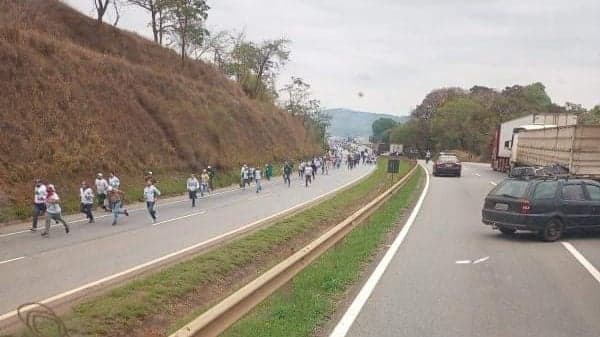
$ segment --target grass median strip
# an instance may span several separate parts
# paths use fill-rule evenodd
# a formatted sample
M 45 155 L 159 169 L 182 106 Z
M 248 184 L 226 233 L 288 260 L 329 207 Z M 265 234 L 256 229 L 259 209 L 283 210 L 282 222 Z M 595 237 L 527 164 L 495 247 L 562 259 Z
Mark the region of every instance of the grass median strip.
M 354 229 L 342 242 L 322 256 L 299 274 L 285 287 L 276 292 L 223 334 L 224 337 L 312 337 L 334 311 L 337 303 L 349 286 L 358 280 L 365 267 L 373 257 L 387 236 L 397 225 L 397 220 L 415 197 L 422 183 L 423 171 L 419 170 L 404 186 L 362 225 Z
M 366 179 L 326 200 L 303 211 L 181 263 L 151 275 L 138 279 L 98 297 L 76 305 L 71 312 L 62 317 L 71 336 L 160 336 L 184 323 L 181 316 L 192 317 L 207 309 L 212 304 L 241 286 L 248 279 L 252 279 L 309 242 L 325 230 L 336 224 L 376 195 L 390 186 L 386 173 L 387 161 L 381 160 L 376 171 Z M 403 176 L 412 166 L 407 162 L 403 162 L 400 168 Z M 44 331 L 47 336 L 53 336 L 51 327 L 47 327 Z M 34 336 L 28 332 L 24 332 L 22 336 Z

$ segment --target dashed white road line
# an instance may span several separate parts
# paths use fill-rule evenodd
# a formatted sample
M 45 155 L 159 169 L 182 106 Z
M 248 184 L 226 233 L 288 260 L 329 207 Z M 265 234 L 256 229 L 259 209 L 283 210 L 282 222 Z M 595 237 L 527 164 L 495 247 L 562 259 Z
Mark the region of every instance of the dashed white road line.
M 473 260 L 473 264 L 476 264 L 487 261 L 488 259 L 489 261 L 489 256 L 488 256 L 481 258 L 474 261 Z
M 477 173 L 475 173 L 476 176 L 481 177 L 481 174 Z
M 19 257 L 3 261 L 0 261 L 0 265 L 16 261 L 26 258 L 24 256 L 20 256 L 22 257 Z
M 189 214 L 183 216 L 177 217 L 162 221 L 154 223 L 153 222 L 153 226 L 157 226 L 158 225 L 172 222 L 183 219 L 195 216 L 204 214 L 208 211 L 205 210 L 203 210 L 201 211 Z
M 459 264 L 470 264 L 473 262 L 470 260 L 458 260 L 454 263 Z
M 600 272 L 569 242 L 561 241 L 562 244 L 575 258 L 592 276 L 599 284 L 600 282 Z
M 349 330 L 372 293 L 403 242 L 421 209 L 429 188 L 430 177 L 425 173 L 426 181 L 425 186 L 414 208 L 405 224 L 390 248 L 386 253 L 359 293 L 332 332 L 329 337 L 345 337 Z M 427 169 L 423 164 L 419 164 L 422 168 Z
M 492 181 L 490 181 L 490 184 L 494 186 L 497 186 L 498 184 L 496 182 Z

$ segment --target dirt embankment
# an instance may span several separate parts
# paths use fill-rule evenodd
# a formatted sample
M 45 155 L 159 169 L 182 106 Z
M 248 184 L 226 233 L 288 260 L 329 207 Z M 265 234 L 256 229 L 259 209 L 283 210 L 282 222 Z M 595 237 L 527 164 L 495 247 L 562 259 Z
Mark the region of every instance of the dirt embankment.
M 8 0 L 0 2 L 0 175 L 0 209 L 28 205 L 32 191 L 32 178 L 42 177 L 62 186 L 62 193 L 76 193 L 79 181 L 93 177 L 95 172 L 117 171 L 120 175 L 141 177 L 144 170 L 188 172 L 210 164 L 224 171 L 236 167 L 243 162 L 258 163 L 319 152 L 313 136 L 306 132 L 301 122 L 272 105 L 249 99 L 238 85 L 206 63 L 191 61 L 182 69 L 177 53 L 131 33 L 123 31 L 106 24 L 102 25 L 55 0 Z

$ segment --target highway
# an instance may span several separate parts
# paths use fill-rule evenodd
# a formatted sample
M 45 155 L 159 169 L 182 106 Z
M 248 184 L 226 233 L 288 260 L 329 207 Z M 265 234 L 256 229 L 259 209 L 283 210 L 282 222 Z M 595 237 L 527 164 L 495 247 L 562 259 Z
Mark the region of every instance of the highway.
M 218 191 L 209 197 L 199 200 L 195 209 L 186 198 L 181 197 L 161 200 L 158 207 L 158 222 L 153 225 L 150 217 L 141 204 L 129 217 L 121 216 L 117 226 L 111 226 L 112 217 L 108 216 L 98 218 L 94 224 L 78 221 L 72 224 L 71 233 L 66 235 L 61 225 L 53 227 L 49 238 L 42 238 L 39 232 L 33 233 L 26 230 L 27 226 L 2 228 L 0 232 L 0 311 L 0 317 L 14 310 L 22 303 L 46 299 L 127 270 L 192 246 L 197 245 L 308 201 L 353 182 L 369 174 L 375 166 L 361 166 L 350 171 L 345 168 L 330 171 L 326 176 L 318 175 L 315 182 L 307 189 L 296 174 L 292 175 L 292 187 L 284 185 L 281 177 L 274 177 L 270 183 L 263 179 L 263 192 L 255 193 L 254 185 L 246 190 L 237 189 Z M 96 215 L 104 214 L 96 211 Z M 80 214 L 77 219 L 84 218 Z
M 368 295 L 362 307 L 356 299 L 342 319 L 350 329 L 345 331 L 338 325 L 330 337 L 403 337 L 469 337 L 494 336 L 587 337 L 600 336 L 600 263 L 599 234 L 568 234 L 561 242 L 547 243 L 538 241 L 533 234 L 518 233 L 514 236 L 504 236 L 481 223 L 481 209 L 484 197 L 504 177 L 481 164 L 464 164 L 462 178 L 430 177 L 430 186 L 419 213 L 379 280 L 374 283 L 367 282 L 360 292 Z

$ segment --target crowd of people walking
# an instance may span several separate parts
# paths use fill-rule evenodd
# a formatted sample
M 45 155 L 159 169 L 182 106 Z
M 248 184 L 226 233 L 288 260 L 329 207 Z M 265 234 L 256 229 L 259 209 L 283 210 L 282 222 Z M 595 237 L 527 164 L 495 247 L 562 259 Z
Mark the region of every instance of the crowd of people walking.
M 82 181 L 79 191 L 81 213 L 85 214 L 88 223 L 95 223 L 95 218 L 93 213 L 95 201 L 98 209 L 108 213 L 112 213 L 112 226 L 117 225 L 120 215 L 130 216 L 128 210 L 124 207 L 125 193 L 121 188 L 121 180 L 111 171 L 107 180 L 102 173 L 98 173 L 92 186 L 86 181 Z M 34 189 L 32 226 L 31 231 L 37 231 L 40 217 L 45 216 L 44 231 L 40 234 L 44 237 L 49 237 L 51 222 L 64 225 L 65 233 L 69 233 L 70 229 L 62 215 L 61 200 L 53 184 L 43 183 L 40 179 L 36 179 Z M 324 155 L 305 160 L 299 162 L 297 168 L 299 179 L 306 188 L 315 183 L 318 175 L 328 175 L 331 169 L 339 169 L 345 159 L 348 169 L 352 169 L 361 162 L 366 163 L 366 153 L 350 153 L 345 158 L 341 151 L 334 150 Z M 209 166 L 198 176 L 192 173 L 186 181 L 186 187 L 192 208 L 197 206 L 198 192 L 203 197 L 214 190 L 215 174 L 215 169 Z M 263 168 L 259 165 L 251 167 L 245 164 L 240 169 L 240 188 L 245 190 L 254 184 L 254 193 L 260 193 L 263 189 L 262 178 L 270 181 L 274 174 L 274 166 L 268 162 Z M 153 223 L 157 222 L 157 206 L 161 192 L 157 186 L 158 181 L 150 170 L 144 177 L 144 186 L 140 188 L 147 211 Z M 285 161 L 281 167 L 281 174 L 285 185 L 291 188 L 291 178 L 294 171 L 294 164 L 290 161 Z

